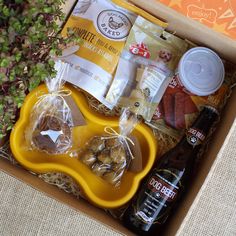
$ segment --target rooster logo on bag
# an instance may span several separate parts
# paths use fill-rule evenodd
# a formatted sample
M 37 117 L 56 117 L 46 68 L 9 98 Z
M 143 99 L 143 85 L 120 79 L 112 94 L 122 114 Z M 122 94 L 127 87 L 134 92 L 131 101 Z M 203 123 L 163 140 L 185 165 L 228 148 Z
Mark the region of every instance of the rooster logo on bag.
M 97 25 L 99 30 L 102 34 L 108 38 L 115 40 L 118 40 L 123 39 L 127 37 L 132 26 L 132 24 L 128 17 L 126 15 L 119 11 L 113 10 L 105 10 L 99 13 L 97 20 Z

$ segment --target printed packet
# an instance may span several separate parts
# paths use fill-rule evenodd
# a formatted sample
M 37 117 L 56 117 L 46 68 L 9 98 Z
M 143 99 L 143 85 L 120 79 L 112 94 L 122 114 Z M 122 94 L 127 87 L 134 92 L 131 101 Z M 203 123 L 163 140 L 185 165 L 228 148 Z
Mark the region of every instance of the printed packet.
M 129 107 L 135 113 L 142 116 L 145 120 L 150 121 L 154 113 L 156 108 L 162 97 L 168 85 L 181 56 L 187 50 L 188 44 L 183 40 L 175 36 L 164 31 L 163 27 L 154 24 L 139 16 L 136 20 L 130 32 L 119 62 L 115 77 L 106 97 L 108 103 L 109 103 L 108 107 L 112 108 L 117 105 L 121 107 Z
M 101 102 L 104 103 L 104 98 L 112 81 L 113 75 L 116 69 L 119 59 L 121 53 L 125 44 L 129 32 L 137 16 L 136 13 L 139 13 L 138 8 L 124 1 L 98 0 L 78 0 L 78 1 L 62 32 L 62 35 L 66 35 L 68 27 L 75 30 L 82 40 L 82 43 L 77 47 L 72 47 L 65 49 L 67 53 L 63 58 L 63 60 L 70 64 L 70 71 L 67 81 L 81 88 L 92 95 Z M 149 15 L 148 13 L 145 13 L 140 10 L 140 14 Z

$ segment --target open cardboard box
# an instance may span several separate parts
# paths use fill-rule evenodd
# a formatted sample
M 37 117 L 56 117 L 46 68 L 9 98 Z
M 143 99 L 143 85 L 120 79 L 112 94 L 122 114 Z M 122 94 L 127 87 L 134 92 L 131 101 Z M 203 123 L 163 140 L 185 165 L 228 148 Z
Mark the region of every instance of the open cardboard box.
M 155 0 L 131 0 L 136 4 L 159 18 L 169 22 L 169 31 L 175 31 L 177 35 L 190 40 L 196 43 L 210 47 L 219 53 L 222 57 L 231 61 L 232 62 L 236 62 L 236 41 L 233 40 L 219 33 L 217 33 L 205 26 L 178 13 Z M 204 157 L 197 177 L 192 184 L 190 190 L 187 194 L 179 207 L 171 218 L 163 234 L 170 236 L 175 235 L 178 230 L 201 187 L 205 179 L 208 174 L 213 163 L 216 158 L 219 151 L 222 146 L 235 118 L 236 108 L 234 101 L 236 100 L 236 92 L 234 90 L 222 114 L 220 122 L 209 148 Z M 7 160 L 0 159 L 0 170 L 1 170 L 23 181 L 38 190 L 43 192 L 49 196 L 82 212 L 99 221 L 111 227 L 115 230 L 126 235 L 133 235 L 132 233 L 122 226 L 120 222 L 117 221 L 103 211 L 91 205 L 83 199 L 78 200 L 73 196 L 66 193 L 56 187 L 47 184 L 35 176 L 23 169 L 12 165 Z M 68 13 L 72 7 L 75 1 L 71 0 L 66 2 L 65 11 Z

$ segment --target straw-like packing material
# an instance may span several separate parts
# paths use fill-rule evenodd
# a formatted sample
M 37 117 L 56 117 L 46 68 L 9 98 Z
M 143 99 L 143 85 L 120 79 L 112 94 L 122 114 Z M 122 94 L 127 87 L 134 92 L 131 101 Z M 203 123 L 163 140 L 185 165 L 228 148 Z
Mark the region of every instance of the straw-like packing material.
M 96 99 L 92 96 L 86 93 L 85 95 L 86 95 L 90 108 L 106 116 L 120 116 L 121 112 L 121 109 L 116 107 L 115 108 L 111 110 L 104 105 L 102 104 Z
M 37 176 L 49 184 L 54 185 L 68 193 L 70 193 L 72 194 L 78 198 L 80 197 L 80 190 L 78 186 L 73 180 L 72 178 L 62 173 L 50 172 L 52 173 L 40 174 Z

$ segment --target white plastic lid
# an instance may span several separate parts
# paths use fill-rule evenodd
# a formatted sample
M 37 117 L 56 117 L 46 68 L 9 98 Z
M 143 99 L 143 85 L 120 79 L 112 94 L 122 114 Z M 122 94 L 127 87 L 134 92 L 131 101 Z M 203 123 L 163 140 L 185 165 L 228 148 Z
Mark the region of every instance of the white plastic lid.
M 218 55 L 213 51 L 207 48 L 203 47 L 195 47 L 186 52 L 183 56 L 180 61 L 178 70 L 179 72 L 179 77 L 185 88 L 194 94 L 201 96 L 206 96 L 211 94 L 218 90 L 224 81 L 225 73 L 224 65 L 222 61 Z

